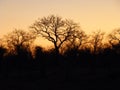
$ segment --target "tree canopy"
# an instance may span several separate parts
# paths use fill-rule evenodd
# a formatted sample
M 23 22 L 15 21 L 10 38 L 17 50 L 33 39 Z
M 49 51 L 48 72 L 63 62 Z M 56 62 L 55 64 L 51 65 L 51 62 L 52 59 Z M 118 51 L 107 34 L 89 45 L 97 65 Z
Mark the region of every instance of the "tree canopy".
M 34 31 L 35 34 L 36 32 L 36 34 L 41 36 L 42 37 L 43 37 L 48 40 L 54 44 L 54 47 L 57 53 L 59 53 L 59 51 L 63 44 L 73 38 L 73 35 L 74 37 L 76 33 L 80 31 L 78 30 L 80 30 L 79 25 L 71 20 L 63 19 L 61 17 L 52 15 L 51 16 L 45 17 L 42 18 L 37 20 L 31 27 Z

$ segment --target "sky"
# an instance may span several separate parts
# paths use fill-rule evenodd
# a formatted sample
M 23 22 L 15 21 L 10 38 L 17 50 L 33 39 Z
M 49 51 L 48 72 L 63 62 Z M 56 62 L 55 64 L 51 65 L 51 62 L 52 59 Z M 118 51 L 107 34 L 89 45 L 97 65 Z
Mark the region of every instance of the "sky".
M 34 23 L 34 21 L 45 16 L 47 16 L 53 14 L 60 16 L 64 18 L 71 19 L 79 24 L 83 30 L 87 32 L 91 32 L 96 30 L 100 30 L 105 32 L 109 32 L 113 30 L 113 29 L 120 28 L 120 0 L 0 0 L 0 34 L 3 35 L 15 29 L 23 29 L 28 30 L 30 25 Z

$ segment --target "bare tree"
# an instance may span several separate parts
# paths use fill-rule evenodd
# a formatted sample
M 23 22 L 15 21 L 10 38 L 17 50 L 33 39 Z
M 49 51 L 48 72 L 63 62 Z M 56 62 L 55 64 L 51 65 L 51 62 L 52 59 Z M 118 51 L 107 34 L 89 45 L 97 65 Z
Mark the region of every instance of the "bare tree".
M 114 50 L 118 53 L 120 53 L 120 29 L 118 29 L 114 30 L 111 34 L 108 35 L 108 40 L 113 50 Z
M 54 45 L 55 50 L 57 54 L 60 53 L 60 49 L 64 43 L 70 40 L 76 30 L 78 30 L 79 27 L 78 24 L 77 24 L 70 20 L 64 20 L 60 17 L 52 15 L 51 16 L 45 17 L 41 19 L 38 19 L 31 27 L 35 33 L 36 33 L 42 37 L 53 43 Z
M 73 36 L 74 37 L 70 39 L 70 42 L 72 47 L 77 49 L 81 49 L 83 45 L 84 46 L 87 42 L 87 38 L 88 38 L 84 31 L 79 29 L 79 31 L 76 31 Z
M 120 44 L 120 29 L 118 29 L 114 30 L 111 34 L 108 35 L 109 39 L 109 43 L 113 46 L 115 44 Z
M 25 30 L 18 30 L 16 29 L 10 33 L 9 34 L 5 36 L 7 47 L 10 49 L 16 50 L 16 52 L 18 48 L 19 49 L 22 47 L 29 48 L 30 44 L 32 43 L 35 38 L 35 37 L 32 33 L 24 31 Z
M 93 32 L 93 35 L 91 37 L 90 43 L 91 43 L 93 50 L 93 52 L 94 54 L 98 52 L 97 51 L 101 48 L 102 48 L 102 42 L 104 37 L 104 33 L 100 31 Z

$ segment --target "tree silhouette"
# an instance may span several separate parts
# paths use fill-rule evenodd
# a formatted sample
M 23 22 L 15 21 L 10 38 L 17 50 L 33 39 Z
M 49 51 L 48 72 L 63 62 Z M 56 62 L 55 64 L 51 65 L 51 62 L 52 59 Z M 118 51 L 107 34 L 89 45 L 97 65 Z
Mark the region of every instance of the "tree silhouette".
M 30 49 L 30 44 L 34 41 L 35 37 L 35 35 L 31 33 L 27 32 L 23 30 L 18 30 L 16 29 L 7 35 L 5 37 L 7 45 L 7 47 L 11 50 L 16 51 L 16 53 L 18 53 L 20 49 L 24 48 L 22 47 Z
M 69 40 L 70 42 L 68 43 L 71 43 L 66 46 L 69 48 L 78 49 L 78 50 L 83 48 L 81 47 L 84 47 L 87 42 L 88 37 L 85 33 L 84 31 L 79 29 L 79 31 L 74 32 L 74 33 L 73 37 Z
M 120 54 L 120 29 L 115 29 L 117 30 L 113 30 L 108 36 L 108 41 L 111 46 L 113 51 Z
M 8 66 L 9 68 L 9 70 L 14 70 L 15 68 L 15 71 L 19 71 L 22 70 L 22 71 L 27 69 L 27 68 L 31 66 L 33 61 L 32 60 L 32 53 L 30 48 L 33 41 L 34 41 L 35 37 L 32 33 L 22 30 L 19 30 L 15 29 L 15 30 L 7 34 L 4 38 L 5 38 L 6 46 L 8 50 L 8 52 L 4 61 L 4 62 L 7 68 Z
M 109 43 L 111 44 L 120 43 L 120 29 L 117 29 L 115 30 L 111 33 L 109 35 Z
M 34 31 L 34 32 L 43 37 L 54 44 L 54 46 L 56 53 L 60 53 L 60 49 L 65 42 L 69 41 L 69 38 L 70 40 L 76 30 L 78 30 L 79 26 L 77 24 L 70 20 L 64 20 L 60 17 L 52 15 L 51 16 L 45 17 L 41 19 L 38 19 L 31 27 Z
M 93 36 L 92 34 L 90 42 L 92 46 L 91 48 L 93 48 L 93 52 L 94 54 L 98 52 L 100 48 L 101 50 L 102 46 L 102 42 L 104 37 L 104 33 L 100 31 L 95 31 L 97 32 L 93 32 Z
M 108 35 L 109 39 L 110 40 L 108 40 L 111 45 L 114 46 L 116 44 L 120 44 L 120 29 L 117 29 L 113 31 Z

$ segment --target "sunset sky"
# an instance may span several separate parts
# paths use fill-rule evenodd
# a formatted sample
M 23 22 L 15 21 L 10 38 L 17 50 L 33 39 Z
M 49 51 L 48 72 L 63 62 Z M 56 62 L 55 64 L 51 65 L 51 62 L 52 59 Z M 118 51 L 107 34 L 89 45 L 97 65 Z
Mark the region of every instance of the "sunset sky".
M 120 26 L 120 1 L 118 0 L 0 0 L 0 31 L 1 35 L 2 35 L 15 29 L 15 28 L 19 29 L 23 29 L 27 30 L 30 25 L 36 20 L 39 18 L 43 18 L 41 17 L 46 16 L 53 14 L 61 16 L 61 17 L 71 19 L 80 24 L 81 28 L 87 32 L 95 31 L 100 29 L 100 30 L 108 32 L 116 28 L 119 28 Z

